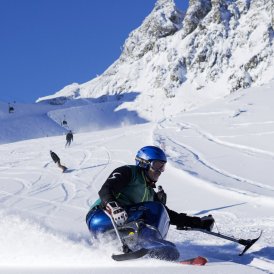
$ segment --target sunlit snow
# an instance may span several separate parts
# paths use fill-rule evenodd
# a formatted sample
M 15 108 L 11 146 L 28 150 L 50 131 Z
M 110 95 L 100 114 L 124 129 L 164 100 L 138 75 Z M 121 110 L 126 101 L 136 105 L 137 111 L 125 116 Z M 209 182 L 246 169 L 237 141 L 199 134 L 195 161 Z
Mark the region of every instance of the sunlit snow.
M 136 114 L 125 110 L 116 112 L 117 102 L 74 101 L 63 105 L 35 104 L 15 104 L 15 113 L 8 113 L 6 104 L 0 103 L 1 144 L 0 175 L 0 273 L 8 273 L 69 273 L 144 273 L 241 273 L 274 273 L 274 219 L 273 215 L 274 209 L 274 147 L 273 143 L 274 131 L 274 82 L 267 85 L 237 92 L 206 106 L 152 123 L 144 120 Z M 183 259 L 199 255 L 206 256 L 210 262 L 205 267 L 189 267 L 145 258 L 126 262 L 114 262 L 111 258 L 111 254 L 120 252 L 118 242 L 113 243 L 103 239 L 99 244 L 92 241 L 84 220 L 90 206 L 98 196 L 98 191 L 106 178 L 114 168 L 124 164 L 133 164 L 136 151 L 144 145 L 159 145 L 168 155 L 168 165 L 159 182 L 168 194 L 167 204 L 171 209 L 197 216 L 212 214 L 216 221 L 215 231 L 245 239 L 257 237 L 262 229 L 263 234 L 260 240 L 242 257 L 238 256 L 242 249 L 240 245 L 198 232 L 177 231 L 174 226 L 170 228 L 168 239 L 177 245 Z M 49 154 L 51 149 L 61 157 L 61 163 L 69 168 L 69 173 L 63 173 L 52 161 Z M 74 131 L 74 140 L 70 148 L 65 148 L 65 134 L 69 128 Z M 65 118 L 68 124 L 62 128 L 61 123 Z

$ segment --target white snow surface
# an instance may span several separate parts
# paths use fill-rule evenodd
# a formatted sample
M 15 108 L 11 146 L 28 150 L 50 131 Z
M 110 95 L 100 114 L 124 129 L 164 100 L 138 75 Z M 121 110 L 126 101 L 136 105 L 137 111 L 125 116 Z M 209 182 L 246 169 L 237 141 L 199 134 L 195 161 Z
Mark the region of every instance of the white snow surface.
M 274 137 L 274 81 L 264 86 L 242 90 L 229 95 L 210 104 L 189 112 L 183 112 L 176 116 L 167 116 L 159 122 L 147 122 L 128 109 L 119 110 L 117 101 L 76 100 L 62 105 L 36 104 L 16 104 L 14 113 L 9 114 L 5 103 L 0 103 L 0 123 L 1 129 L 0 144 L 0 273 L 110 273 L 214 273 L 274 273 L 274 180 Z M 204 267 L 183 266 L 173 263 L 145 258 L 124 262 L 116 262 L 111 259 L 111 254 L 120 252 L 119 244 L 103 239 L 99 242 L 93 242 L 85 223 L 85 218 L 90 206 L 98 197 L 98 190 L 113 169 L 124 164 L 134 164 L 135 154 L 139 148 L 146 145 L 159 145 L 168 155 L 168 164 L 158 183 L 162 185 L 167 193 L 167 205 L 171 209 L 197 216 L 212 214 L 217 222 L 214 231 L 244 239 L 255 238 L 263 230 L 261 239 L 242 257 L 238 256 L 243 247 L 235 243 L 198 232 L 180 231 L 171 226 L 167 239 L 176 244 L 183 259 L 199 255 L 206 256 L 210 262 Z M 61 157 L 61 163 L 69 168 L 69 173 L 63 173 L 52 161 L 49 153 L 51 149 Z M 74 140 L 70 148 L 65 148 L 65 134 L 69 128 L 74 131 Z M 67 127 L 62 127 L 60 123 L 65 118 L 67 122 Z

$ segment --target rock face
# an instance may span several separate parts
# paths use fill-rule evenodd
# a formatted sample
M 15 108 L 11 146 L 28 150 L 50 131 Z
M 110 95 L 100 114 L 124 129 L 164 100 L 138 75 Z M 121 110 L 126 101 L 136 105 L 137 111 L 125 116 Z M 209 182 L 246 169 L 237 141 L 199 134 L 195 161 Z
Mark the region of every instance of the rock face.
M 177 104 L 174 112 L 179 112 L 194 105 L 184 103 L 184 93 L 188 93 L 188 101 L 190 97 L 189 93 L 193 93 L 193 98 L 202 92 L 204 97 L 220 97 L 244 88 L 269 82 L 273 76 L 274 53 L 273 39 L 274 35 L 273 26 L 273 0 L 190 0 L 188 11 L 184 14 L 179 11 L 172 0 L 158 0 L 153 10 L 145 19 L 140 27 L 130 33 L 124 44 L 120 58 L 105 71 L 101 76 L 81 85 L 75 84 L 66 87 L 49 98 L 64 96 L 72 98 L 96 98 L 111 95 L 120 97 L 133 91 L 141 93 L 137 101 L 141 102 L 143 97 L 151 99 L 151 104 L 146 108 L 152 108 L 153 102 L 161 99 L 162 109 L 167 104 L 166 100 L 171 100 L 168 104 L 172 104 L 173 100 L 181 100 L 181 107 Z M 136 102 L 131 104 L 132 108 L 139 108 Z

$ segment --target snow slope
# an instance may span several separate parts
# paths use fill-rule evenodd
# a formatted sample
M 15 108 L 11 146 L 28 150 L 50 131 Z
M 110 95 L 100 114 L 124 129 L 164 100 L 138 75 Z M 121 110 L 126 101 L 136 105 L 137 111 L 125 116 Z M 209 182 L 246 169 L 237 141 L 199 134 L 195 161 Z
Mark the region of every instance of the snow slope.
M 61 104 L 49 104 L 46 102 L 35 104 L 18 104 L 14 105 L 14 113 L 9 113 L 7 104 L 0 101 L 0 119 L 2 131 L 0 138 L 0 143 L 14 142 L 21 140 L 66 134 L 70 130 L 76 132 L 87 132 L 116 127 L 120 127 L 131 124 L 143 123 L 147 121 L 140 117 L 137 112 L 126 109 L 119 109 L 120 105 L 127 102 L 135 99 L 136 94 L 132 94 L 117 101 L 112 99 L 111 96 L 107 98 L 103 97 L 98 99 L 66 101 Z M 66 126 L 62 123 L 66 121 Z
M 115 110 L 112 103 L 75 101 L 73 105 L 52 106 L 47 104 L 36 105 L 41 108 L 36 113 L 33 105 L 17 105 L 16 110 L 20 115 L 7 115 L 2 112 L 0 120 L 6 142 L 0 145 L 0 207 L 0 273 L 110 273 L 147 273 L 274 273 L 274 219 L 273 215 L 274 201 L 273 197 L 274 185 L 273 179 L 274 148 L 273 144 L 274 126 L 273 94 L 274 82 L 263 87 L 248 89 L 232 94 L 209 105 L 191 112 L 187 112 L 173 118 L 167 117 L 158 123 L 143 123 L 133 115 L 132 124 L 139 120 L 139 124 L 129 125 L 119 123 L 111 125 L 114 120 L 110 119 L 108 124 L 107 119 Z M 90 206 L 98 196 L 97 192 L 111 171 L 120 165 L 134 163 L 135 152 L 141 147 L 150 144 L 160 145 L 168 154 L 168 165 L 159 182 L 168 194 L 167 205 L 174 210 L 198 216 L 211 214 L 215 217 L 217 225 L 214 230 L 241 238 L 254 238 L 263 230 L 262 238 L 242 257 L 237 256 L 243 248 L 236 244 L 198 232 L 178 231 L 172 226 L 168 238 L 178 246 L 182 259 L 198 255 L 206 256 L 210 262 L 204 267 L 189 267 L 144 258 L 139 260 L 127 262 L 113 262 L 109 255 L 119 252 L 119 244 L 102 239 L 101 243 L 92 243 L 85 222 L 85 216 Z M 77 108 L 76 114 L 88 108 L 93 111 L 93 121 L 104 121 L 105 125 L 103 129 L 91 132 L 81 132 L 81 128 L 89 128 L 90 118 L 78 120 L 76 115 L 70 115 L 69 123 L 74 125 L 74 141 L 70 148 L 65 148 L 65 137 L 61 134 L 66 130 L 54 121 L 67 117 Z M 24 139 L 40 130 L 37 124 L 42 124 L 52 136 L 9 143 L 8 139 L 14 142 L 14 131 L 17 140 Z M 55 151 L 61 157 L 61 162 L 69 168 L 69 172 L 64 174 L 51 160 L 49 150 Z M 100 107 L 108 110 L 108 117 L 96 116 Z M 16 131 L 15 126 L 24 125 L 28 132 Z M 48 123 L 42 122 L 45 115 Z

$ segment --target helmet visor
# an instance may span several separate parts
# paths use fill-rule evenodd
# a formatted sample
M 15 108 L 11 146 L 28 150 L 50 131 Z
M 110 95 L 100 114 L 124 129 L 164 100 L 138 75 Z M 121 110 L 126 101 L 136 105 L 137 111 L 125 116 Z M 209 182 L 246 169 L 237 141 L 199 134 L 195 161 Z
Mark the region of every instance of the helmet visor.
M 166 163 L 158 160 L 155 160 L 151 161 L 151 162 L 150 166 L 152 170 L 157 171 L 164 172 L 165 170 Z

